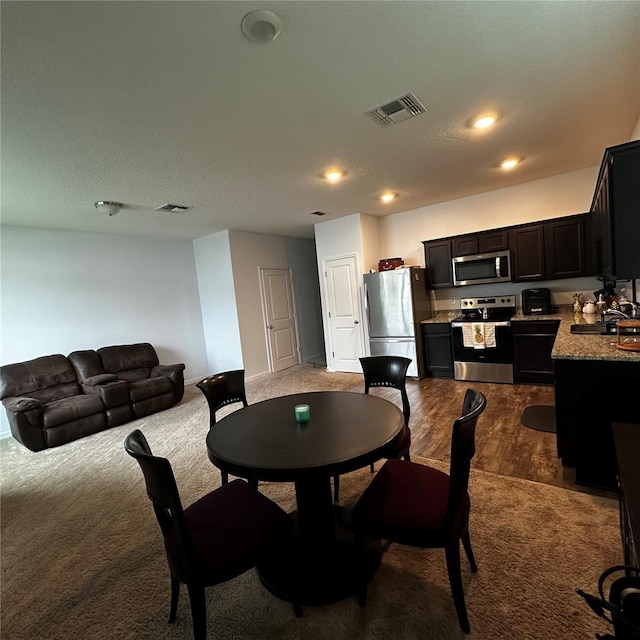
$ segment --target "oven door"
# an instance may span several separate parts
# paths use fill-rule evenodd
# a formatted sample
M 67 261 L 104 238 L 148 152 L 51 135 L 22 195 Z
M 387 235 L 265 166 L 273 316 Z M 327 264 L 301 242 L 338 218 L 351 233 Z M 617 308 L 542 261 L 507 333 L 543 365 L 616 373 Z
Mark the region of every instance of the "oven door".
M 452 322 L 452 340 L 454 356 L 454 376 L 456 380 L 462 380 L 503 383 L 513 383 L 513 349 L 512 330 L 509 322 L 494 322 L 496 346 L 482 349 L 476 349 L 472 347 L 465 347 L 463 340 L 462 322 Z

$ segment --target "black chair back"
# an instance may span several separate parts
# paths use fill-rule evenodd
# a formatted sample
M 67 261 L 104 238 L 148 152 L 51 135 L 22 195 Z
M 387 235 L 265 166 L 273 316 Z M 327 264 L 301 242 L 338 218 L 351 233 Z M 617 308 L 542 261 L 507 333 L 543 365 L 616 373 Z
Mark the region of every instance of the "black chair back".
M 456 533 L 459 526 L 463 524 L 460 520 L 461 504 L 467 494 L 471 461 L 475 453 L 475 432 L 478 418 L 486 408 L 486 397 L 480 392 L 471 388 L 466 391 L 462 408 L 462 415 L 455 421 L 452 429 L 449 495 L 447 505 L 447 519 L 452 531 Z
M 223 407 L 238 402 L 242 402 L 244 407 L 249 406 L 246 398 L 244 377 L 246 372 L 242 369 L 224 372 L 212 375 L 202 380 L 196 385 L 203 393 L 208 403 L 210 411 L 210 428 L 216 424 L 216 412 Z
M 151 501 L 167 547 L 171 547 L 173 560 L 170 569 L 177 578 L 186 582 L 197 578 L 198 565 L 197 555 L 189 535 L 179 494 L 170 462 L 165 458 L 154 456 L 143 433 L 139 430 L 135 430 L 125 439 L 124 448 L 138 463 L 144 476 L 148 496 Z
M 406 389 L 406 375 L 408 368 L 411 363 L 411 359 L 399 356 L 372 356 L 359 358 L 363 370 L 365 387 L 365 393 L 368 393 L 371 387 L 393 387 L 401 392 L 403 412 L 406 426 L 409 426 L 410 411 L 410 407 Z

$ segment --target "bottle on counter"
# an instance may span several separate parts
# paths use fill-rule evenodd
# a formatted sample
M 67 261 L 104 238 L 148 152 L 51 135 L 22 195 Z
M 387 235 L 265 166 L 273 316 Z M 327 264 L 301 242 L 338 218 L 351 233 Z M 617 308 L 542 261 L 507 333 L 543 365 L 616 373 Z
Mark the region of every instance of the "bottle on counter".
M 597 302 L 596 303 L 596 312 L 602 314 L 607 308 L 607 304 L 604 299 L 602 294 L 599 294 L 599 297 Z

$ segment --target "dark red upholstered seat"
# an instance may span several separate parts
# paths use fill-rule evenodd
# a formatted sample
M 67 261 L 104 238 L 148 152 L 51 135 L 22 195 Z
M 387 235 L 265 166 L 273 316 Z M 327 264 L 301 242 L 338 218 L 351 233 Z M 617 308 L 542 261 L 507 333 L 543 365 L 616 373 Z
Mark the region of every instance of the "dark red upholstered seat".
M 400 459 L 389 459 L 371 482 L 353 509 L 352 516 L 360 538 L 369 535 L 392 542 L 423 548 L 444 548 L 452 593 L 460 625 L 464 632 L 469 633 L 470 629 L 465 605 L 460 566 L 460 541 L 462 543 L 473 572 L 477 570 L 468 530 L 470 510 L 468 487 L 471 460 L 475 453 L 475 429 L 478 418 L 486 406 L 486 398 L 478 391 L 468 388 L 464 398 L 461 416 L 455 420 L 452 430 L 450 471 L 449 475 L 431 467 Z M 366 584 L 363 584 L 360 600 L 366 602 Z
M 276 544 L 286 543 L 292 529 L 292 520 L 281 508 L 243 480 L 236 480 L 210 492 L 183 510 L 171 465 L 167 459 L 153 456 L 145 437 L 138 429 L 125 439 L 125 449 L 138 463 L 143 471 L 147 491 L 163 535 L 171 579 L 171 604 L 169 622 L 175 621 L 180 583 L 186 583 L 189 592 L 195 640 L 206 639 L 206 610 L 205 587 L 218 584 L 240 575 L 254 566 Z

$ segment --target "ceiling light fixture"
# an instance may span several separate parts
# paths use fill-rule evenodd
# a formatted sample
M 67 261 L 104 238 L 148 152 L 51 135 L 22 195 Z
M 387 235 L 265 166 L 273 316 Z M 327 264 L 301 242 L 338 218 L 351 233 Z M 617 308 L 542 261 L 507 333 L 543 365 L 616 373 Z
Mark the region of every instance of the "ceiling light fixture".
M 241 23 L 241 28 L 246 38 L 254 42 L 261 43 L 269 42 L 277 38 L 281 32 L 282 28 L 282 22 L 278 15 L 271 11 L 267 10 L 255 10 L 245 15 Z
M 386 192 L 381 195 L 380 198 L 384 203 L 388 203 L 392 201 L 396 198 L 398 194 L 391 192 Z
M 112 216 L 116 214 L 123 208 L 123 204 L 118 202 L 112 201 L 98 201 L 93 204 L 97 210 L 109 216 Z
M 513 168 L 518 165 L 521 161 L 520 159 L 516 158 L 508 158 L 502 162 L 500 166 L 505 170 L 509 170 Z
M 324 178 L 330 182 L 334 183 L 340 181 L 345 175 L 343 171 L 336 169 L 332 169 L 324 173 Z
M 496 115 L 490 114 L 483 114 L 475 119 L 473 122 L 473 127 L 477 129 L 485 129 L 491 127 L 498 119 Z

